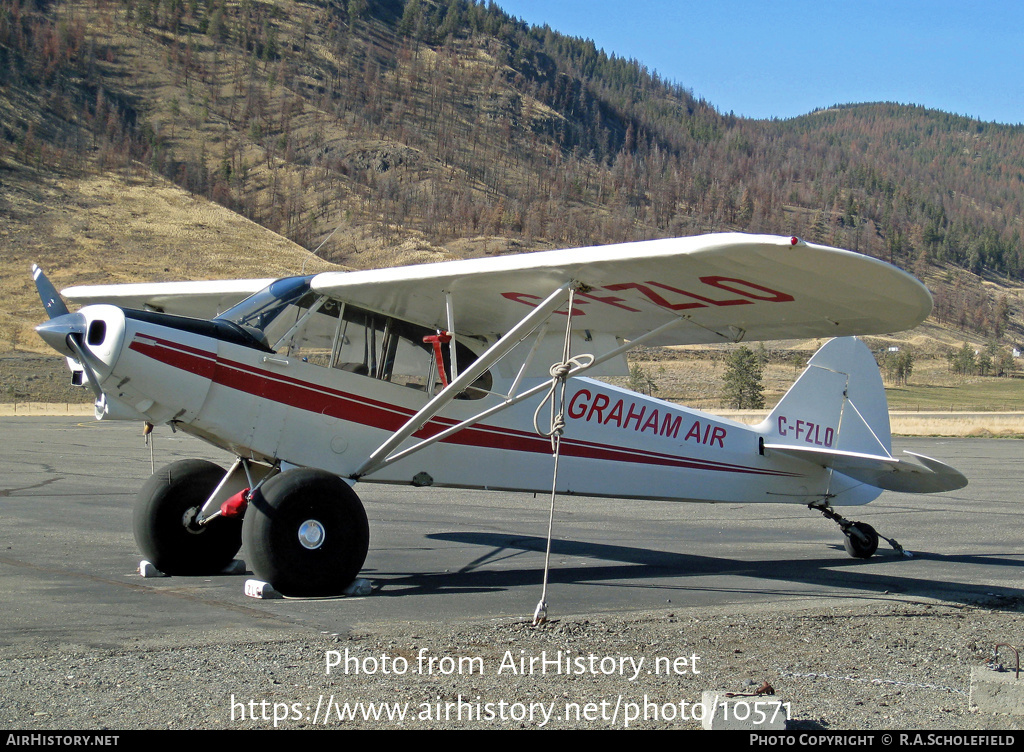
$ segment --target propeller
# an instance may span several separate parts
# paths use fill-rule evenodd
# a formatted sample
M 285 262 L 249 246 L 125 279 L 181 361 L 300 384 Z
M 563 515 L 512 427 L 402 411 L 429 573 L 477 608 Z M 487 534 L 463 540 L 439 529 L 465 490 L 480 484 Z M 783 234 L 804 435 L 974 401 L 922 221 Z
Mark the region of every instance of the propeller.
M 32 273 L 38 293 L 50 320 L 35 327 L 38 334 L 54 349 L 74 356 L 68 358 L 68 364 L 73 374 L 73 383 L 81 384 L 76 377 L 78 373 L 83 374 L 98 401 L 103 399 L 103 393 L 99 384 L 99 379 L 90 363 L 82 342 L 88 326 L 86 318 L 80 313 L 71 313 L 56 289 L 39 266 L 33 263 Z
M 32 273 L 38 293 L 42 301 L 44 307 L 50 319 L 53 319 L 68 314 L 69 310 L 57 291 L 53 285 L 46 276 L 42 269 L 38 265 L 32 264 Z

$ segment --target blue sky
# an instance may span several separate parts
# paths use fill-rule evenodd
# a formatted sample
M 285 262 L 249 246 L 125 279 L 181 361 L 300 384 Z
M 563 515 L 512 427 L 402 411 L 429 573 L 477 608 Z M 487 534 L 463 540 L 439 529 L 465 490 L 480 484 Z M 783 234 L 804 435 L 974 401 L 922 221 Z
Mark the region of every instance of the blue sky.
M 723 111 L 754 118 L 788 118 L 837 103 L 887 101 L 914 104 L 1001 123 L 1024 123 L 1024 2 L 948 0 L 813 0 L 632 0 L 497 0 L 498 5 L 511 15 L 537 25 L 546 24 L 567 35 L 589 38 L 607 52 L 635 59 Z

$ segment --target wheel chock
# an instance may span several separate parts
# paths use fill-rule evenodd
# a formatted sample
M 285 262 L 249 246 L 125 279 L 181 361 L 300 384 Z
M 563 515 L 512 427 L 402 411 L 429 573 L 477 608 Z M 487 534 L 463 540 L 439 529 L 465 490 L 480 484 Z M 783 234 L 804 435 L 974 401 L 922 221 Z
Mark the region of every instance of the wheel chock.
M 279 592 L 275 590 L 271 584 L 260 580 L 253 579 L 249 579 L 245 581 L 244 590 L 244 594 L 249 597 L 260 599 L 279 599 L 283 597 Z
M 372 585 L 370 580 L 358 578 L 353 581 L 349 587 L 344 590 L 344 595 L 349 596 L 366 596 L 370 594 L 372 590 Z
M 142 560 L 139 565 L 137 571 L 143 578 L 162 578 L 171 576 L 154 567 L 152 563 L 147 560 Z M 224 575 L 234 575 L 243 574 L 247 571 L 244 560 L 235 559 L 218 573 Z
M 170 576 L 157 569 L 150 561 L 142 560 L 138 567 L 138 573 L 144 578 L 156 578 L 167 577 Z
M 248 579 L 244 586 L 244 595 L 259 599 L 277 599 L 285 597 L 281 593 L 274 589 L 270 583 L 255 579 Z M 355 579 L 340 595 L 351 597 L 356 596 L 365 596 L 370 594 L 372 590 L 372 583 L 365 579 Z

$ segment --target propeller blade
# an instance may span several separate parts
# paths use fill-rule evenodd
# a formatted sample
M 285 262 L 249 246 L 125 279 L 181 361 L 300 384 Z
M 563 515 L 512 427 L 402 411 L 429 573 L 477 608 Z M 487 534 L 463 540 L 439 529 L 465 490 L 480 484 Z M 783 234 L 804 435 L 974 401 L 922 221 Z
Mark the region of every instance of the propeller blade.
M 69 310 L 61 297 L 55 288 L 38 265 L 33 264 L 32 269 L 33 277 L 41 300 L 48 315 L 51 319 L 68 314 Z
M 83 348 L 79 339 L 83 335 L 79 334 L 68 334 L 66 340 L 69 347 L 71 347 L 78 357 L 78 361 L 82 368 L 87 381 L 99 402 L 105 398 L 99 383 L 99 379 L 92 367 Z

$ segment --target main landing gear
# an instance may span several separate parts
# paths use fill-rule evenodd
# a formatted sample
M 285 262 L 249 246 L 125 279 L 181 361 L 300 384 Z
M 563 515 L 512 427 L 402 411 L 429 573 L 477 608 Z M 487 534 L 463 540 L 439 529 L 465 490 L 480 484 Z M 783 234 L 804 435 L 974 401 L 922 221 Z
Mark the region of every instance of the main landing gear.
M 287 596 L 328 596 L 340 594 L 353 582 L 365 560 L 369 544 L 369 526 L 363 506 L 352 488 L 336 475 L 313 469 L 293 469 L 274 475 L 247 494 L 248 505 L 221 504 L 230 494 L 222 489 L 236 469 L 226 471 L 203 460 L 183 460 L 169 465 L 153 475 L 138 494 L 134 515 L 135 539 L 144 557 L 165 574 L 193 575 L 218 573 L 230 563 L 244 541 L 248 560 L 254 575 Z
M 136 542 L 143 556 L 165 574 L 193 575 L 217 573 L 227 566 L 241 547 L 242 521 L 238 519 L 219 517 L 203 525 L 197 523 L 198 515 L 224 477 L 224 470 L 211 462 L 194 459 L 176 461 L 154 473 L 138 493 L 133 516 L 133 526 Z
M 879 545 L 880 537 L 873 527 L 867 523 L 848 520 L 835 512 L 827 501 L 808 504 L 809 508 L 819 511 L 826 517 L 837 523 L 844 535 L 844 548 L 851 557 L 865 559 L 869 558 L 875 554 Z M 884 538 L 899 554 L 909 555 L 895 539 Z
M 351 487 L 336 475 L 313 469 L 296 469 L 284 472 L 271 479 L 253 497 L 243 522 L 243 536 L 253 572 L 258 578 L 268 582 L 285 595 L 320 596 L 340 594 L 355 578 L 364 563 L 369 543 L 368 522 L 362 504 Z

